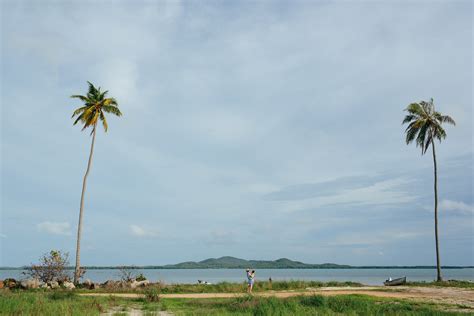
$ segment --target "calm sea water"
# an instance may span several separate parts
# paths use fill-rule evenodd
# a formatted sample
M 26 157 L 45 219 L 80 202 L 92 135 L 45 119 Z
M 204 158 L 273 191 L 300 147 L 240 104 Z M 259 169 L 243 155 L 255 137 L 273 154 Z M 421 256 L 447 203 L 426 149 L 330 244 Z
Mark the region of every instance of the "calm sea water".
M 406 276 L 408 281 L 433 281 L 436 277 L 436 269 L 260 269 L 256 271 L 256 280 L 267 280 L 271 277 L 274 280 L 310 280 L 327 282 L 328 281 L 351 281 L 358 282 L 369 285 L 380 285 L 389 277 L 395 278 L 397 277 Z M 166 283 L 197 283 L 197 280 L 204 280 L 213 283 L 225 281 L 232 282 L 241 282 L 245 281 L 245 271 L 237 269 L 138 269 L 132 271 L 137 274 L 142 272 L 151 282 L 162 281 Z M 103 282 L 110 279 L 120 279 L 119 270 L 109 269 L 102 270 L 88 270 L 84 278 L 93 280 L 95 282 Z M 474 281 L 474 269 L 470 268 L 464 269 L 443 269 L 443 276 L 446 280 L 450 279 Z M 21 279 L 25 278 L 21 270 L 0 270 L 0 279 L 4 279 L 10 277 Z

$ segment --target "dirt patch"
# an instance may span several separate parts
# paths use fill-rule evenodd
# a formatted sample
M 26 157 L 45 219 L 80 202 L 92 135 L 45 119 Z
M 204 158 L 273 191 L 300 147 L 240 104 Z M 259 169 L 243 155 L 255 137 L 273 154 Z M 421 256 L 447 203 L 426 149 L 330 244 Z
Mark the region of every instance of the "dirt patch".
M 284 298 L 301 295 L 313 295 L 317 294 L 327 296 L 351 294 L 360 294 L 378 297 L 404 299 L 409 299 L 443 304 L 460 305 L 469 309 L 474 309 L 474 290 L 455 288 L 414 287 L 396 287 L 392 288 L 380 287 L 364 287 L 360 288 L 342 287 L 330 287 L 326 288 L 313 288 L 302 291 L 279 291 L 257 292 L 253 294 L 256 296 L 267 297 L 272 296 Z M 230 298 L 247 295 L 244 293 L 190 293 L 186 294 L 163 294 L 159 296 L 162 298 L 191 298 L 195 299 L 204 298 Z M 79 295 L 92 296 L 114 296 L 128 298 L 144 297 L 142 294 L 124 293 L 85 293 Z
M 141 316 L 147 314 L 147 315 L 166 316 L 172 316 L 175 314 L 165 311 L 158 311 L 154 312 L 148 311 L 145 312 L 137 308 L 133 308 L 133 307 L 129 308 L 125 307 L 117 306 L 104 313 L 100 314 L 102 316 L 112 316 L 118 314 L 125 314 L 129 316 Z

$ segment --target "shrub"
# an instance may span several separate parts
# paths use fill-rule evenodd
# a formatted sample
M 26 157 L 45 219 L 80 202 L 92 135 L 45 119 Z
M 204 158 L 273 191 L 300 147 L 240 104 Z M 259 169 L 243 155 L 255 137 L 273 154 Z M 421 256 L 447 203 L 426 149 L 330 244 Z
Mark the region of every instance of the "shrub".
M 349 312 L 355 310 L 363 312 L 368 310 L 369 306 L 369 302 L 366 297 L 362 297 L 355 295 L 351 295 L 347 296 L 335 296 L 327 298 L 327 304 L 330 309 L 338 313 L 342 313 Z
M 58 281 L 59 282 L 70 281 L 70 276 L 66 269 L 69 263 L 68 258 L 68 253 L 63 252 L 56 250 L 51 250 L 50 252 L 43 255 L 40 259 L 40 264 L 33 264 L 25 269 L 28 271 L 22 273 L 36 279 L 38 279 L 44 282 Z
M 125 266 L 120 266 L 119 269 L 119 276 L 122 282 L 129 282 L 133 281 L 134 277 L 134 272 L 132 271 L 134 268 L 135 267 Z
M 60 300 L 71 299 L 77 297 L 76 293 L 71 291 L 57 291 L 59 292 L 54 292 L 49 295 L 49 299 L 54 300 Z
M 141 273 L 139 274 L 135 277 L 136 282 L 137 281 L 143 281 L 148 279 Z
M 315 295 L 311 296 L 302 296 L 300 299 L 300 303 L 305 306 L 312 307 L 321 307 L 325 305 L 325 301 L 326 302 L 324 297 L 320 295 Z
M 154 287 L 149 287 L 143 290 L 143 292 L 145 296 L 145 300 L 148 302 L 158 302 L 160 301 L 160 297 L 161 289 L 160 287 L 152 286 Z

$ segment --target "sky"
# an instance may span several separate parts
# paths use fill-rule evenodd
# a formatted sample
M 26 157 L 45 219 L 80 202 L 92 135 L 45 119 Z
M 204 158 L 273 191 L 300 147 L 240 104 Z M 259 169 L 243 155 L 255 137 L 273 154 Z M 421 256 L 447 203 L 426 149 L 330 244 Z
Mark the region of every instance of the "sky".
M 10 1 L 1 1 L 1 193 L 0 266 L 19 266 L 37 262 L 40 255 L 54 248 L 68 252 L 73 263 L 82 182 L 90 149 L 91 137 L 72 122 L 71 113 L 82 104 L 69 96 L 87 93 L 87 80 L 105 89 L 118 101 L 123 117 L 108 117 L 109 131 L 98 130 L 85 202 L 81 257 L 82 265 L 159 265 L 228 255 L 246 259 L 276 259 L 284 257 L 309 263 L 333 263 L 357 265 L 435 265 L 432 155 L 405 143 L 403 121 L 407 104 L 433 98 L 438 111 L 453 117 L 458 125 L 446 127 L 448 136 L 437 148 L 439 183 L 440 252 L 442 265 L 474 265 L 473 136 L 473 4 L 466 1 Z

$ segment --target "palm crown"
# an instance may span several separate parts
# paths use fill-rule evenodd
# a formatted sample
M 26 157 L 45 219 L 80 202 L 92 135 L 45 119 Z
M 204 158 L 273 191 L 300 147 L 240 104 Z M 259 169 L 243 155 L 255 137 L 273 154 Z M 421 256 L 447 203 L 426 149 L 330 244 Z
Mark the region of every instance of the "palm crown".
M 107 131 L 108 127 L 107 121 L 104 113 L 111 113 L 117 116 L 121 116 L 122 114 L 119 109 L 116 100 L 113 98 L 106 98 L 108 91 L 102 92 L 100 87 L 96 88 L 92 83 L 88 82 L 89 88 L 88 92 L 86 96 L 80 95 L 72 95 L 71 98 L 77 98 L 84 102 L 84 106 L 77 109 L 73 112 L 72 118 L 77 117 L 74 123 L 75 126 L 79 121 L 84 124 L 82 131 L 88 127 L 93 126 L 93 132 L 99 119 L 102 123 L 105 131 Z
M 433 99 L 428 102 L 424 101 L 410 104 L 406 109 L 409 114 L 405 116 L 402 124 L 409 123 L 409 124 L 405 131 L 406 133 L 406 143 L 408 144 L 416 139 L 416 145 L 422 148 L 422 154 L 424 154 L 432 143 L 435 138 L 440 141 L 446 137 L 446 133 L 441 124 L 444 123 L 455 125 L 455 121 L 451 117 L 435 111 Z

